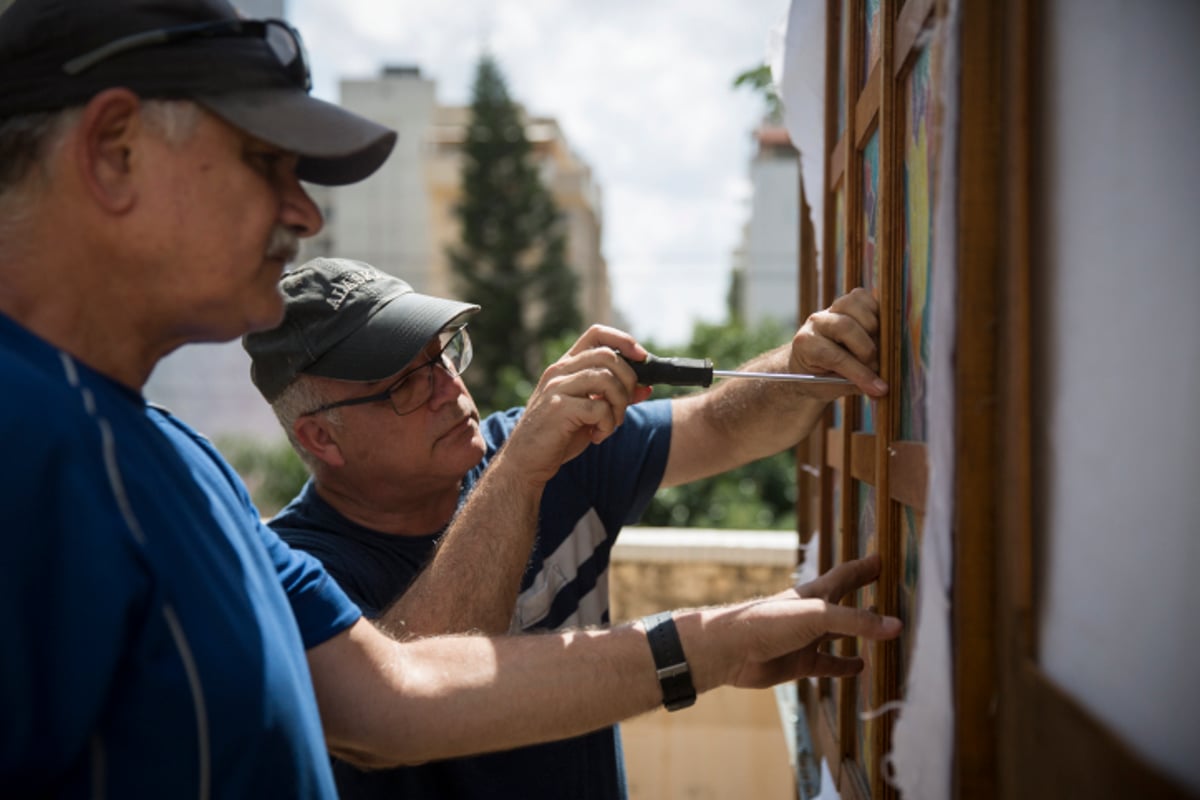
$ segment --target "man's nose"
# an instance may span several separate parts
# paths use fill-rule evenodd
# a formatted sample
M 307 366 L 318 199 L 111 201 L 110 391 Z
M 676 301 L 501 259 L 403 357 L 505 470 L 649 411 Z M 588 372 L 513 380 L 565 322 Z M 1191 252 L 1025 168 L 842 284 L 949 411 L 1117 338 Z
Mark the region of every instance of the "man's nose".
M 282 179 L 281 194 L 280 222 L 296 233 L 301 238 L 311 237 L 320 231 L 323 226 L 323 218 L 319 209 L 293 172 Z
M 464 390 L 458 374 L 446 361 L 442 360 L 431 366 L 432 391 L 429 403 L 431 407 L 436 408 L 446 401 L 457 398 Z

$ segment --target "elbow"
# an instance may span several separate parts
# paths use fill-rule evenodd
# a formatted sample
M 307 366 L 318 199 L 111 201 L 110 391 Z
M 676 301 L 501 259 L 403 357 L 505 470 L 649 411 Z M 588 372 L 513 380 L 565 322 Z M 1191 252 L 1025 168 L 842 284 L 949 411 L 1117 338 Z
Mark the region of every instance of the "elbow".
M 373 771 L 389 769 L 398 767 L 415 766 L 427 763 L 428 759 L 390 757 L 360 749 L 344 746 L 329 744 L 328 748 L 330 755 L 363 771 Z

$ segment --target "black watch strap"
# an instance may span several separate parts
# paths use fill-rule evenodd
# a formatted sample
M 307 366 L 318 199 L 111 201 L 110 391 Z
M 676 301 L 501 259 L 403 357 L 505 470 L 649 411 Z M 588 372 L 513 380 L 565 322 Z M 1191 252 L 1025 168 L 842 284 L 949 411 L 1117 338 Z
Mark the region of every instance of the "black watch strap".
M 663 696 L 663 703 L 669 712 L 689 707 L 696 701 L 696 693 L 689 668 L 671 611 L 645 616 L 642 621 L 646 629 L 648 641 L 653 657 Z

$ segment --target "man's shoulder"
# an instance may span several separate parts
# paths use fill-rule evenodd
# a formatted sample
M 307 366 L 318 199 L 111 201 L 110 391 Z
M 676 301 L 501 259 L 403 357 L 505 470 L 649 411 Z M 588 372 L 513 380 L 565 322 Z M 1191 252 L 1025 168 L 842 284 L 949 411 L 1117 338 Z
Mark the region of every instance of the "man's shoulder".
M 393 536 L 368 530 L 342 518 L 338 523 L 321 515 L 315 517 L 301 513 L 298 509 L 303 503 L 296 502 L 267 523 L 288 546 L 308 554 L 317 559 L 352 600 L 370 617 L 375 616 L 390 604 L 409 584 L 428 560 L 436 544 L 434 536 L 413 537 Z
M 520 406 L 490 413 L 480 421 L 480 429 L 489 443 L 506 440 L 524 413 L 526 407 Z
M 323 551 L 327 549 L 336 550 L 332 542 L 339 537 L 335 530 L 339 526 L 337 514 L 332 513 L 322 514 L 323 510 L 316 507 L 310 484 L 306 484 L 296 498 L 267 522 L 268 526 L 278 534 L 280 538 L 290 546 L 311 552 Z
M 383 553 L 414 553 L 422 559 L 436 543 L 436 536 L 394 536 L 365 528 L 346 518 L 319 496 L 310 482 L 291 503 L 266 522 L 289 546 L 309 552 L 324 561 L 349 559 L 355 560 L 361 555 L 377 556 Z

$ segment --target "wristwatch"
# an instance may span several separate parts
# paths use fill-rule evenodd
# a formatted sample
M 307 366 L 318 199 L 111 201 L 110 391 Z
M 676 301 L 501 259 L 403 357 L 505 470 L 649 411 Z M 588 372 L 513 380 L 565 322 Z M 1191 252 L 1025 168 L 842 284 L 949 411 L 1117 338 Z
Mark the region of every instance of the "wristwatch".
M 645 616 L 642 621 L 646 629 L 647 637 L 654 661 L 663 696 L 663 703 L 668 711 L 675 711 L 692 706 L 697 698 L 689 667 L 671 611 Z

